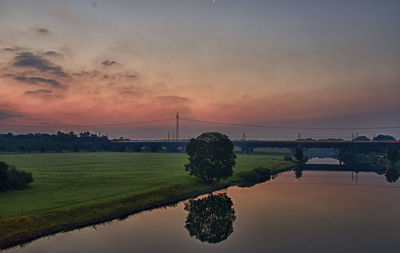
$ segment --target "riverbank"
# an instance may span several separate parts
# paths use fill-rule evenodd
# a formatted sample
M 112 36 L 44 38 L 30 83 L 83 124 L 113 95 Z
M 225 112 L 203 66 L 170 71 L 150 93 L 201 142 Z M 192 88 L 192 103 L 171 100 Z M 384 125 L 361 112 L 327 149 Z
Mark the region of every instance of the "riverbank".
M 136 185 L 131 186 L 131 194 L 127 193 L 115 194 L 113 200 L 104 200 L 96 202 L 76 203 L 71 203 L 67 208 L 63 206 L 45 211 L 40 211 L 44 208 L 29 211 L 21 217 L 10 211 L 11 215 L 2 215 L 0 218 L 0 247 L 2 249 L 30 241 L 45 236 L 60 232 L 67 231 L 104 222 L 110 221 L 114 219 L 122 219 L 129 215 L 143 211 L 174 204 L 180 201 L 234 185 L 239 184 L 241 180 L 237 173 L 250 170 L 262 166 L 271 169 L 275 174 L 290 169 L 294 164 L 288 161 L 283 161 L 283 156 L 274 155 L 273 159 L 267 155 L 247 155 L 239 156 L 237 166 L 232 177 L 217 184 L 208 185 L 193 177 L 188 176 L 184 171 L 182 162 L 186 161 L 186 155 L 174 154 L 173 160 L 178 160 L 179 167 L 171 170 L 172 174 L 179 170 L 179 175 L 175 181 L 170 181 L 171 177 L 164 178 L 164 186 L 156 188 L 152 184 L 158 182 L 160 178 L 157 180 L 147 181 L 147 184 L 152 185 L 153 189 L 145 191 Z M 157 163 L 164 164 L 164 169 L 170 169 L 170 165 L 167 161 L 170 156 L 169 154 L 142 154 L 148 158 L 153 158 L 153 166 L 156 166 L 154 162 L 154 158 L 159 158 Z M 7 194 L 3 194 L 0 203 L 0 207 L 6 206 L 5 202 L 7 198 Z M 143 171 L 132 169 L 135 175 L 141 174 Z M 32 189 L 26 189 L 24 194 L 28 196 Z M 126 170 L 125 173 L 121 173 L 120 177 L 127 177 Z M 112 154 L 104 153 L 100 156 L 116 155 Z M 61 164 L 65 170 L 65 159 Z M 12 157 L 16 162 L 19 157 Z M 22 169 L 27 169 L 22 166 L 17 166 Z M 43 178 L 38 178 L 43 184 Z M 88 154 L 89 158 L 94 154 Z M 32 159 L 28 159 L 32 165 Z M 54 206 L 54 203 L 47 205 Z M 0 156 L 0 160 L 5 157 Z M 114 176 L 119 173 L 114 172 Z M 37 187 L 33 184 L 32 188 Z M 174 184 L 171 182 L 179 182 Z

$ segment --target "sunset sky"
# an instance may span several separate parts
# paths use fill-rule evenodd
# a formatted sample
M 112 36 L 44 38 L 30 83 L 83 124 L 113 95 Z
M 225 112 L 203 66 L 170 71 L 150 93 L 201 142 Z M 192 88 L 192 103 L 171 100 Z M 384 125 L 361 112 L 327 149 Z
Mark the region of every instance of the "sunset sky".
M 400 126 L 400 1 L 396 0 L 277 1 L 261 0 L 208 0 L 78 1 L 0 0 L 0 133 L 79 131 L 109 132 L 111 137 L 150 138 L 166 138 L 168 131 L 174 131 L 174 117 L 178 111 L 182 118 L 256 125 L 357 128 L 361 127 Z M 358 130 L 318 130 L 276 129 L 222 126 L 181 120 L 181 137 L 194 136 L 204 131 L 217 130 L 239 139 L 244 131 L 249 138 L 294 139 L 301 130 L 304 137 L 349 137 Z M 385 129 L 359 129 L 359 134 L 387 133 L 400 138 L 400 128 Z M 171 120 L 127 125 L 110 125 L 130 122 L 138 122 L 170 119 Z

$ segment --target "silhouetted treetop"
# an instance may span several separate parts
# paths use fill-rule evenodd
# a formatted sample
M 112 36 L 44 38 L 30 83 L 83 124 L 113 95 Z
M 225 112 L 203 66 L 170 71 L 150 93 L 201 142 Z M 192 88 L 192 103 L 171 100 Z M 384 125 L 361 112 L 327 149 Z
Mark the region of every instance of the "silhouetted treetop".
M 353 139 L 355 141 L 370 141 L 370 139 L 366 136 L 359 136 Z
M 377 141 L 396 141 L 396 140 L 393 136 L 387 135 L 382 135 L 382 134 L 377 136 L 372 140 Z

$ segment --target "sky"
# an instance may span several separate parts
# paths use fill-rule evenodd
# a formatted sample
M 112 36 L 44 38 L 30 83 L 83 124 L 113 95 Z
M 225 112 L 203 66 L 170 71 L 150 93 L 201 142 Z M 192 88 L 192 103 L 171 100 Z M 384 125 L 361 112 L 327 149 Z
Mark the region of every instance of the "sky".
M 323 138 L 332 137 L 348 138 L 357 133 L 371 136 L 381 133 L 390 134 L 400 138 L 400 128 L 364 129 L 370 127 L 400 126 L 399 110 L 400 106 L 400 0 L 339 0 L 335 1 L 311 0 L 296 1 L 284 0 L 178 0 L 114 1 L 0 0 L 0 133 L 55 132 L 59 130 L 78 132 L 88 130 L 96 133 L 140 139 L 151 138 L 164 138 L 175 130 L 175 116 L 178 111 L 181 118 L 181 137 L 193 137 L 204 131 L 220 131 L 236 139 L 246 133 L 247 138 L 262 139 L 294 139 L 300 131 L 303 137 Z M 288 126 L 292 129 L 284 129 L 220 125 L 186 120 L 238 123 L 242 125 Z M 339 130 L 327 129 L 293 129 L 298 128 L 347 128 Z

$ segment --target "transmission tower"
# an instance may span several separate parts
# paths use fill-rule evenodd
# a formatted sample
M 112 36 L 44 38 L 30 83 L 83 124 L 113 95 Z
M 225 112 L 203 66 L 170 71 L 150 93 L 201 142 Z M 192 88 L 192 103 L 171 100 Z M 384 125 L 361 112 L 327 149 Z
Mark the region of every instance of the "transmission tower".
M 176 140 L 179 141 L 179 115 L 177 111 L 176 118 Z

